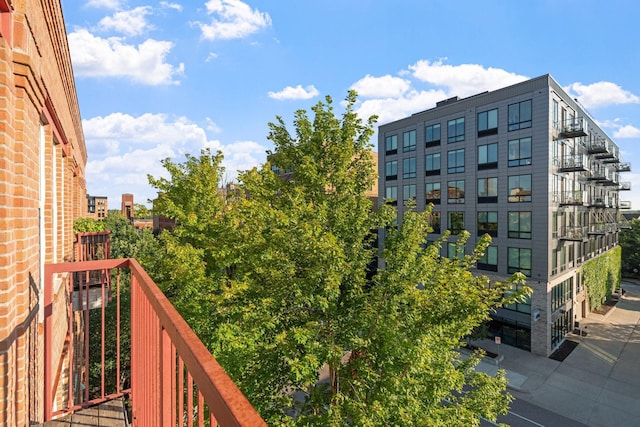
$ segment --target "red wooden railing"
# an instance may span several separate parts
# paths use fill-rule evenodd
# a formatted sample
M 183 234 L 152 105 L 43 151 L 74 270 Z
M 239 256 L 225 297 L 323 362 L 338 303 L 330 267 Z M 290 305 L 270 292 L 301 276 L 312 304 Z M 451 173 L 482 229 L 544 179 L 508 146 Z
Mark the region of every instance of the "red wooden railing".
M 45 360 L 44 421 L 124 395 L 130 399 L 133 426 L 217 426 L 262 426 L 266 424 L 164 295 L 135 259 L 118 259 L 45 265 Z M 95 271 L 106 272 L 111 276 L 110 291 L 106 282 L 99 285 L 102 294 L 99 325 L 89 323 L 88 309 L 74 314 L 70 295 L 73 291 L 73 273 L 90 276 Z M 100 385 L 89 382 L 89 335 L 100 336 Z M 115 369 L 108 373 L 105 367 L 105 333 L 116 328 Z M 55 343 L 55 330 L 54 319 L 67 319 L 66 340 L 62 350 Z M 122 342 L 121 329 L 126 325 L 120 321 L 125 310 L 130 310 L 130 349 Z M 89 280 L 81 281 L 76 293 L 82 308 L 84 299 L 89 297 Z M 69 282 L 54 295 L 54 276 L 65 278 Z M 115 319 L 107 320 L 106 303 L 115 305 Z M 104 386 L 109 375 L 115 375 L 115 388 L 109 389 Z M 66 307 L 65 317 L 53 316 L 59 307 Z M 65 402 L 62 409 L 54 411 L 54 399 Z M 124 304 L 126 288 L 130 289 L 130 305 Z M 90 335 L 89 329 L 99 327 L 101 333 Z M 130 355 L 130 364 L 123 362 L 123 356 Z M 78 364 L 77 359 L 83 359 L 84 364 Z

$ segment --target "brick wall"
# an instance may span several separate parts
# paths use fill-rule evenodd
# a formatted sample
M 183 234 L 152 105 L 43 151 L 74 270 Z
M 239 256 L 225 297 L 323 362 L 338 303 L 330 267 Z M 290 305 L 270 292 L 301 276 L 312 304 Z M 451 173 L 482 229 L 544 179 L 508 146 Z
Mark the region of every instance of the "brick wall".
M 0 0 L 0 426 L 28 425 L 33 421 L 41 421 L 44 409 L 42 400 L 45 365 L 43 344 L 42 267 L 44 263 L 61 262 L 72 257 L 73 239 L 72 220 L 81 215 L 86 191 L 84 176 L 86 153 L 62 14 L 59 0 Z M 61 350 L 66 331 L 65 321 L 56 322 L 54 347 Z M 67 296 L 60 291 L 53 307 L 64 307 Z M 63 310 L 55 314 L 65 318 Z

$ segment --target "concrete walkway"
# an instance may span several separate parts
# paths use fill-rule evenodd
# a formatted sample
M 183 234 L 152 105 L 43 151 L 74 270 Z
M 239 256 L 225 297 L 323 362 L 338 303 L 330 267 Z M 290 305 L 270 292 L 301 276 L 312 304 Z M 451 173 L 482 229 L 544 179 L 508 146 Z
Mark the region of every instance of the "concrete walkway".
M 580 343 L 562 363 L 512 347 L 501 345 L 499 351 L 504 357 L 500 364 L 501 369 L 506 369 L 510 390 L 514 396 L 593 427 L 624 426 L 635 427 L 640 425 L 640 286 L 623 280 L 623 288 L 628 292 L 606 316 L 594 314 L 580 321 L 589 333 L 586 337 L 573 337 Z M 492 374 L 499 368 L 493 363 L 483 361 L 477 369 Z M 478 344 L 489 351 L 498 352 L 496 344 L 485 340 Z

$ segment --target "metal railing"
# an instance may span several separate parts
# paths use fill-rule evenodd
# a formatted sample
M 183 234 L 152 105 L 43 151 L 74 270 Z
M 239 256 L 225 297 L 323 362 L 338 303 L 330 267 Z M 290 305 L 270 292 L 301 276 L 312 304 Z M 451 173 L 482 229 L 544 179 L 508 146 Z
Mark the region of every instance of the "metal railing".
M 127 396 L 130 401 L 132 424 L 136 426 L 217 426 L 254 426 L 267 425 L 138 262 L 133 259 L 116 259 L 45 265 L 45 354 L 44 421 L 121 396 Z M 98 291 L 102 296 L 100 310 L 93 310 L 91 320 L 87 309 L 75 313 L 70 305 L 74 273 L 91 275 L 95 271 L 112 276 L 109 284 L 102 282 Z M 82 307 L 91 290 L 87 280 L 82 281 L 77 291 Z M 65 318 L 66 332 L 63 345 L 58 345 L 59 337 L 56 333 L 61 323 L 53 323 Z M 55 292 L 54 283 L 61 280 L 68 282 Z M 115 351 L 115 360 L 111 360 L 105 348 L 111 353 Z M 54 400 L 61 409 L 54 411 Z M 89 340 L 97 337 L 98 344 Z M 115 336 L 110 342 L 107 335 Z

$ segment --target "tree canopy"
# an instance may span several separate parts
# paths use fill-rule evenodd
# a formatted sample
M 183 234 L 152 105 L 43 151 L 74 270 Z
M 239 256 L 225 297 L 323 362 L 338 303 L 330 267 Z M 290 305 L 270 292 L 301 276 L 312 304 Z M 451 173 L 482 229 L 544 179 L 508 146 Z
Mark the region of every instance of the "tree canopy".
M 629 277 L 640 278 L 640 219 L 635 218 L 630 222 L 631 228 L 622 230 L 619 235 L 620 243 L 622 250 L 622 271 L 624 276 Z
M 461 256 L 451 260 L 440 256 L 441 245 L 449 239 L 448 233 L 432 244 L 427 244 L 430 208 L 423 212 L 407 211 L 400 226 L 394 226 L 395 208 L 386 205 L 375 211 L 365 194 L 376 178 L 369 152 L 375 116 L 364 121 L 355 114 L 356 94 L 349 91 L 342 116 L 336 116 L 330 96 L 312 108 L 313 118 L 304 110 L 295 113 L 293 135 L 279 116 L 269 127 L 274 149 L 263 166 L 239 173 L 237 191 L 225 194 L 217 189 L 222 176 L 222 156 L 203 149 L 199 157 L 190 156 L 180 165 L 168 159 L 163 162 L 170 175 L 169 179 L 148 178 L 161 194 L 154 211 L 177 220 L 176 229 L 161 234 L 163 256 L 154 270 L 157 281 L 234 380 L 269 424 L 296 425 L 478 425 L 480 416 L 492 419 L 507 409 L 510 400 L 503 371 L 494 378 L 474 370 L 478 357 L 463 358 L 458 351 L 463 337 L 488 318 L 490 310 L 504 302 L 512 283 L 490 284 L 487 278 L 475 276 L 469 271 L 490 242 L 489 235 L 481 239 L 472 254 L 463 255 L 469 235 L 461 232 L 457 245 Z M 373 244 L 378 228 L 387 230 L 382 258 L 386 267 L 368 278 L 366 269 L 379 254 Z M 274 169 L 292 171 L 285 176 L 274 173 Z

